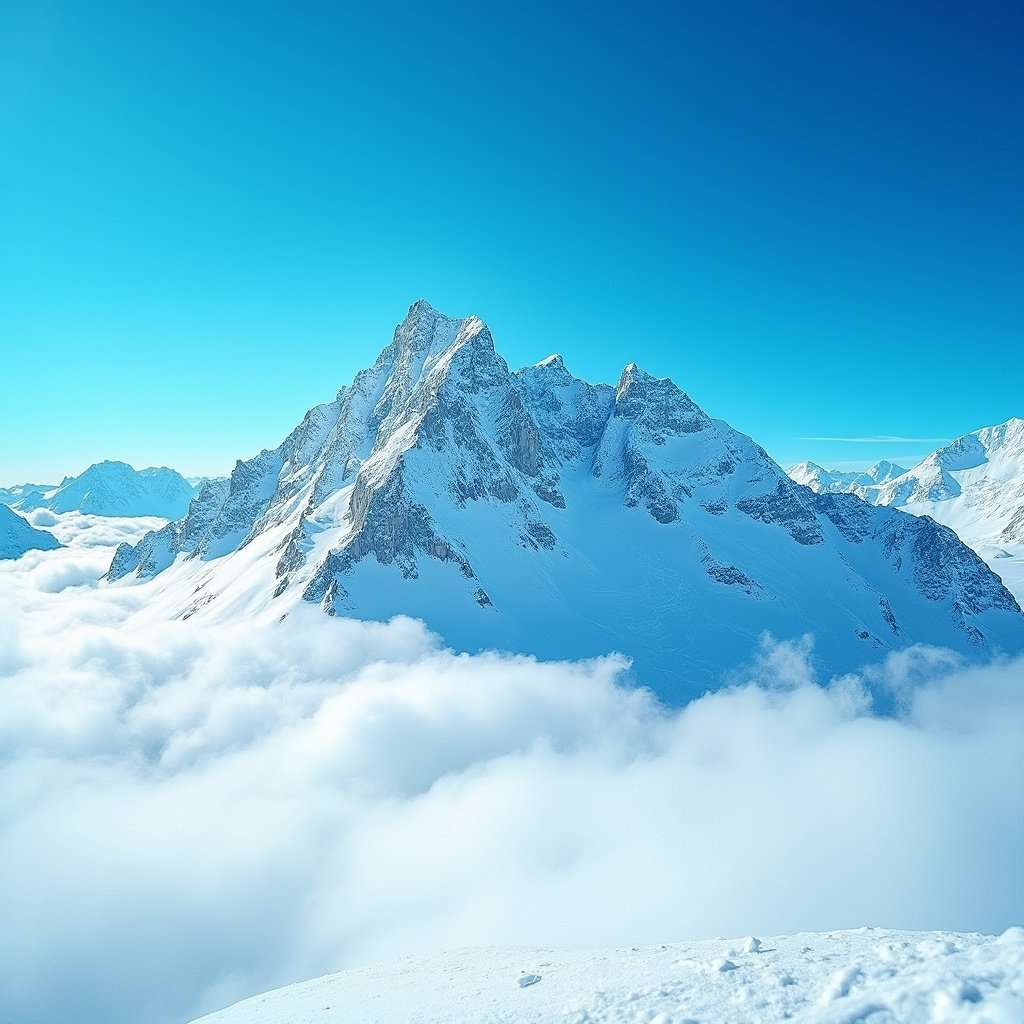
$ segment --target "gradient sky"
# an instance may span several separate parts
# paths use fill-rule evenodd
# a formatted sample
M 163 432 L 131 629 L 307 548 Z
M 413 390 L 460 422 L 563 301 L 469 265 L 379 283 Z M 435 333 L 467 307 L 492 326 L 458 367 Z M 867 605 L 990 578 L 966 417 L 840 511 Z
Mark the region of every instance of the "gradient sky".
M 881 457 L 912 460 L 962 432 L 1024 413 L 1024 60 L 1024 6 L 1018 3 L 775 2 L 470 4 L 12 0 L 0 5 L 0 484 L 60 477 L 105 457 L 213 474 L 282 439 L 309 406 L 327 399 L 375 356 L 413 300 L 423 296 L 448 314 L 483 316 L 508 362 L 519 366 L 560 350 L 576 374 L 612 382 L 630 360 L 675 380 L 709 411 L 753 436 L 784 464 L 807 456 L 828 464 L 860 465 Z

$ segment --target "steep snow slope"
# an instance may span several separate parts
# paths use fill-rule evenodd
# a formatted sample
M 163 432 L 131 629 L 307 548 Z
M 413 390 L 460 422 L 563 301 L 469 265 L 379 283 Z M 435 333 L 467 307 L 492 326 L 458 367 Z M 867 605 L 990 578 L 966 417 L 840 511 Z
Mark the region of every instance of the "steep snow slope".
M 155 516 L 166 519 L 176 519 L 186 514 L 191 500 L 199 490 L 175 471 L 164 467 L 136 470 L 125 462 L 105 461 L 91 466 L 77 477 L 67 477 L 57 486 L 25 485 L 0 492 L 0 500 L 20 511 L 31 511 L 42 507 L 57 513 L 77 511 L 87 514 L 113 517 L 136 516 Z
M 35 528 L 19 515 L 0 503 L 0 559 L 18 558 L 28 550 L 51 550 L 61 546 L 57 539 L 49 532 Z
M 201 1019 L 203 1024 L 480 1024 L 499 1021 L 505 1024 L 607 1024 L 625 1022 L 664 1024 L 704 1021 L 716 1024 L 773 1024 L 784 1019 L 809 1024 L 869 1021 L 885 1024 L 1017 1024 L 1024 1019 L 1024 929 L 1013 928 L 996 938 L 973 934 L 905 932 L 866 928 L 855 931 L 681 943 L 650 948 L 577 951 L 522 949 L 468 949 L 419 957 L 332 975 L 258 996 Z
M 929 517 L 955 530 L 962 539 L 981 555 L 1019 599 L 1024 601 L 1024 419 L 1011 419 L 999 425 L 987 427 L 961 437 L 926 457 L 917 466 L 872 488 L 824 486 L 825 479 L 842 476 L 825 470 L 816 475 L 807 469 L 813 463 L 803 463 L 790 469 L 790 476 L 814 489 L 848 490 L 873 503 L 900 508 L 915 515 Z
M 166 573 L 156 615 L 281 618 L 300 601 L 316 602 L 328 613 L 383 619 L 400 612 L 421 617 L 460 650 L 497 646 L 549 658 L 589 656 L 617 649 L 633 656 L 641 677 L 670 699 L 685 698 L 715 683 L 720 668 L 748 657 L 764 629 L 785 636 L 811 631 L 832 670 L 843 671 L 914 642 L 941 644 L 967 653 L 1024 649 L 1024 616 L 998 580 L 949 530 L 890 509 L 873 509 L 848 495 L 816 495 L 794 483 L 752 440 L 706 414 L 672 382 L 628 365 L 615 388 L 576 379 L 557 355 L 512 374 L 479 318 L 452 319 L 418 301 L 378 359 L 332 402 L 312 409 L 279 448 L 237 464 L 229 480 L 204 487 L 183 519 L 118 550 L 107 577 L 112 581 Z

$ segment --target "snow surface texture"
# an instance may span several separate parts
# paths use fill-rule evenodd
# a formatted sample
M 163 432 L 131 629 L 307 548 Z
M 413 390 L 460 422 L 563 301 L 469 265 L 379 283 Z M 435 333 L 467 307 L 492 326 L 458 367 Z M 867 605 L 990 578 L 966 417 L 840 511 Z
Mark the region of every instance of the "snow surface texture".
M 36 529 L 23 518 L 5 506 L 0 504 L 0 559 L 13 559 L 18 558 L 30 550 L 51 550 L 60 546 L 56 538 L 46 530 Z
M 91 466 L 78 476 L 65 478 L 59 485 L 27 484 L 0 490 L 0 502 L 23 512 L 44 509 L 57 513 L 76 511 L 86 514 L 113 517 L 131 517 L 154 516 L 166 519 L 177 519 L 186 514 L 191 501 L 199 489 L 173 470 L 161 467 L 136 470 L 125 462 L 105 461 Z
M 451 319 L 416 302 L 380 357 L 331 403 L 313 408 L 280 447 L 237 465 L 229 480 L 204 486 L 185 518 L 116 552 L 109 580 L 162 578 L 162 600 L 150 613 L 225 621 L 278 621 L 305 601 L 329 613 L 381 620 L 399 612 L 423 619 L 459 650 L 499 647 L 549 658 L 597 656 L 615 650 L 631 656 L 640 680 L 678 702 L 720 683 L 721 667 L 751 657 L 764 630 L 787 637 L 815 631 L 817 652 L 831 671 L 847 671 L 920 641 L 978 656 L 1024 650 L 1024 615 L 996 577 L 951 531 L 894 510 L 871 508 L 844 495 L 816 495 L 794 483 L 755 442 L 705 413 L 668 379 L 655 379 L 631 363 L 614 388 L 573 378 L 558 355 L 511 374 L 479 318 Z
M 809 642 L 763 642 L 755 659 L 735 669 L 737 685 L 673 710 L 627 685 L 621 658 L 554 664 L 499 654 L 455 655 L 415 621 L 361 624 L 302 605 L 277 628 L 200 620 L 142 622 L 139 611 L 158 599 L 162 578 L 126 588 L 98 584 L 115 546 L 161 524 L 67 514 L 51 518 L 62 548 L 0 563 L 0 986 L 4 1024 L 180 1024 L 252 994 L 331 971 L 468 946 L 628 946 L 707 935 L 779 934 L 868 924 L 997 933 L 1024 920 L 1020 825 L 1024 818 L 1024 659 L 972 668 L 952 652 L 920 647 L 888 655 L 856 677 L 815 672 Z M 544 996 L 548 957 L 512 964 L 514 997 Z M 871 692 L 886 692 L 895 715 L 873 714 Z M 542 980 L 519 990 L 520 971 Z M 645 1019 L 642 1006 L 620 1019 Z
M 875 476 L 877 486 L 866 487 L 844 475 L 805 462 L 790 468 L 792 478 L 819 492 L 849 491 L 874 504 L 896 507 L 918 516 L 926 516 L 955 530 L 961 539 L 981 555 L 1019 601 L 1024 599 L 1024 419 L 1011 419 L 999 425 L 987 427 L 961 437 L 926 457 L 914 468 L 898 474 L 869 470 L 866 476 Z
M 681 943 L 623 950 L 467 949 L 339 973 L 258 996 L 202 1019 L 204 1024 L 554 1024 L 774 1024 L 785 1019 L 801 1024 L 1019 1024 L 1024 1018 L 1024 928 L 1012 928 L 996 938 L 973 934 L 904 932 L 865 928 L 855 931 Z

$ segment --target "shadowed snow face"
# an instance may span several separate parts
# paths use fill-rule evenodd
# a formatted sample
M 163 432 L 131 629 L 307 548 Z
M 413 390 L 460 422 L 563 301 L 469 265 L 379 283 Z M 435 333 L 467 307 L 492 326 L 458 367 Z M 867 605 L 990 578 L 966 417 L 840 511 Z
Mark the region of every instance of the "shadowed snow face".
M 849 677 L 820 686 L 808 664 L 809 641 L 766 642 L 760 660 L 739 674 L 742 685 L 669 713 L 644 692 L 619 685 L 624 663 L 616 657 L 580 664 L 548 664 L 498 655 L 454 656 L 413 620 L 378 625 L 328 619 L 311 608 L 267 632 L 175 623 L 139 630 L 130 619 L 146 588 L 97 588 L 111 549 L 140 524 L 105 520 L 95 533 L 83 517 L 63 517 L 52 529 L 70 547 L 0 566 L 0 990 L 5 1017 L 18 1024 L 73 1020 L 86 1024 L 168 1024 L 279 983 L 410 952 L 479 943 L 634 944 L 703 936 L 876 925 L 997 931 L 1024 918 L 1020 823 L 1024 818 L 1024 662 L 967 670 L 940 650 L 909 651 L 872 670 L 868 683 L 892 689 L 902 709 L 897 719 L 872 718 L 863 680 Z

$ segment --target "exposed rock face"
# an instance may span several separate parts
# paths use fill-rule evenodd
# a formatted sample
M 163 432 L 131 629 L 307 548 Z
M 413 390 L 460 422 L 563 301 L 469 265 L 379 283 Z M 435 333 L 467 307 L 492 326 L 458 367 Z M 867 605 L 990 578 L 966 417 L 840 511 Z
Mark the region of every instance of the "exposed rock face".
M 599 654 L 616 648 L 634 657 L 639 675 L 673 700 L 697 692 L 750 652 L 765 628 L 785 637 L 813 631 L 831 668 L 844 671 L 888 649 L 922 640 L 973 652 L 988 645 L 1024 649 L 1024 618 L 997 578 L 949 532 L 930 522 L 796 485 L 753 441 L 709 416 L 671 382 L 627 365 L 616 387 L 577 380 L 558 355 L 511 373 L 479 318 L 451 319 L 418 301 L 377 360 L 331 402 L 313 409 L 279 448 L 237 464 L 229 480 L 203 487 L 183 519 L 118 550 L 107 579 L 149 578 L 168 569 L 165 590 L 180 597 L 181 615 L 283 615 L 299 601 L 316 602 L 327 612 L 373 618 L 405 613 L 422 617 L 458 648 L 507 647 L 549 657 Z

